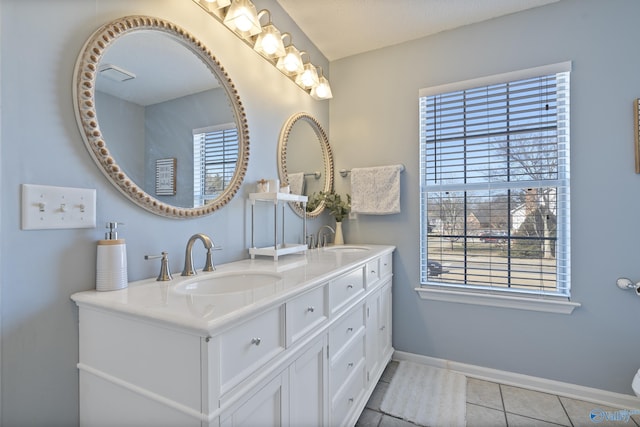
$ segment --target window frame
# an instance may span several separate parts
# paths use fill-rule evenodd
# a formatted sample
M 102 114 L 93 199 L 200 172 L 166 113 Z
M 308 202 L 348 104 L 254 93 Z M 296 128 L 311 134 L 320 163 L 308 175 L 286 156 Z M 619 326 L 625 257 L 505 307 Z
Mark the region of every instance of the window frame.
M 570 252 L 569 201 L 568 197 L 569 185 L 569 125 L 565 126 L 567 151 L 566 168 L 561 173 L 560 177 L 567 189 L 566 200 L 562 194 L 567 210 L 565 215 L 563 212 L 563 223 L 557 237 L 565 247 L 563 266 L 558 267 L 558 275 L 562 274 L 565 278 L 564 292 L 525 292 L 508 288 L 495 289 L 464 284 L 451 284 L 428 280 L 428 273 L 422 269 L 428 269 L 427 235 L 426 212 L 427 207 L 425 197 L 427 191 L 424 181 L 426 167 L 422 164 L 424 157 L 423 119 L 421 106 L 420 119 L 420 228 L 421 232 L 420 243 L 420 286 L 415 289 L 422 298 L 427 299 L 526 309 L 541 311 L 549 311 L 568 314 L 581 304 L 570 301 Z M 418 90 L 420 102 L 424 97 L 534 78 L 560 73 L 571 73 L 571 61 L 500 74 L 426 88 Z M 567 91 L 567 99 L 571 98 Z

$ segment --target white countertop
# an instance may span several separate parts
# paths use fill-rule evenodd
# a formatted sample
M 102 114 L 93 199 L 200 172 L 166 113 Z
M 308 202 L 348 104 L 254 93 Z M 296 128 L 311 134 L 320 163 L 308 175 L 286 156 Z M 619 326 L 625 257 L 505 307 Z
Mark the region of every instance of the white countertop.
M 342 250 L 313 249 L 303 253 L 284 256 L 275 261 L 271 258 L 263 258 L 249 259 L 218 265 L 215 272 L 198 272 L 197 276 L 183 277 L 176 273 L 172 281 L 160 282 L 152 278 L 129 283 L 127 288 L 110 292 L 86 291 L 73 294 L 71 298 L 78 306 L 95 308 L 150 320 L 206 337 L 213 335 L 227 325 L 279 304 L 295 295 L 325 283 L 329 280 L 340 275 L 381 255 L 395 250 L 394 246 L 378 245 L 356 245 L 369 250 L 351 252 Z M 179 292 L 176 288 L 182 284 L 210 278 L 216 275 L 232 272 L 275 272 L 282 277 L 274 284 L 256 289 L 213 295 L 191 295 Z M 343 249 L 350 248 L 346 244 Z

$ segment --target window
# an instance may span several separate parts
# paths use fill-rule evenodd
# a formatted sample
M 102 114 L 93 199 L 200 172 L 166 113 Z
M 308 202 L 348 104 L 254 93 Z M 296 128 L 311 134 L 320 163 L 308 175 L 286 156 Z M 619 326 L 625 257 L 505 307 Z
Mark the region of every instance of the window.
M 229 185 L 236 170 L 239 150 L 238 135 L 237 129 L 233 123 L 193 130 L 194 154 L 194 207 L 202 207 L 210 200 L 216 199 Z
M 451 289 L 492 291 L 499 294 L 539 294 L 570 297 L 569 228 L 569 62 L 481 79 L 420 90 L 421 268 L 421 285 Z

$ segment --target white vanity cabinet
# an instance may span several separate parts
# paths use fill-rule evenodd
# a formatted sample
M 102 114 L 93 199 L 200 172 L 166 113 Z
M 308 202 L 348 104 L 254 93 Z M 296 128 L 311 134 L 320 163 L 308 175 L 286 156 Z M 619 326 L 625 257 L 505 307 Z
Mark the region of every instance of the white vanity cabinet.
M 331 400 L 331 426 L 340 426 L 352 424 L 362 410 L 357 403 L 362 400 L 366 390 L 365 376 L 366 372 L 365 353 L 365 305 L 363 300 L 346 313 L 329 331 L 329 355 L 331 372 L 329 385 Z
M 289 414 L 289 392 L 288 373 L 286 370 L 255 391 L 249 392 L 242 401 L 222 413 L 220 424 L 221 427 L 244 427 L 267 426 L 278 426 L 291 425 Z
M 367 342 L 366 354 L 372 356 L 367 358 L 367 381 L 370 382 L 372 378 L 379 378 L 386 365 L 385 358 L 393 352 L 392 344 L 391 340 L 392 336 L 391 311 L 391 279 L 386 279 L 384 283 L 371 294 L 368 297 L 366 303 L 366 322 Z M 372 357 L 376 354 L 378 357 Z
M 327 384 L 328 380 L 328 372 L 326 336 L 324 333 L 314 341 L 295 361 L 289 368 L 290 391 L 290 423 L 291 427 L 304 426 L 312 427 L 328 425 L 329 413 Z
M 145 313 L 143 307 L 153 306 L 149 296 L 162 292 L 159 284 L 151 283 L 144 303 L 129 310 L 123 309 L 134 300 L 135 286 L 130 286 L 127 293 L 82 293 L 72 296 L 79 306 L 80 342 L 79 362 L 80 378 L 80 422 L 82 426 L 113 426 L 122 425 L 247 427 L 264 426 L 351 426 L 355 424 L 393 352 L 391 341 L 391 247 L 385 247 L 380 253 L 352 263 L 337 262 L 337 275 L 329 270 L 300 289 L 273 297 L 273 302 L 266 300 L 205 330 L 172 319 L 163 319 L 157 313 L 162 307 L 173 307 L 185 297 L 171 294 L 170 285 L 163 285 L 168 293 L 158 298 L 162 303 Z M 319 250 L 305 256 L 308 262 L 337 260 L 336 254 Z M 119 304 L 97 303 L 110 298 Z

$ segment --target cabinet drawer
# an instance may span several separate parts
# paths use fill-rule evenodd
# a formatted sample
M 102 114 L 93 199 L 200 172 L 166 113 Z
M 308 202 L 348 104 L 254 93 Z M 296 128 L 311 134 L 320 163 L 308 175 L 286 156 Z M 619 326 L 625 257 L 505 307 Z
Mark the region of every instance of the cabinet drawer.
M 283 307 L 279 307 L 261 314 L 243 323 L 220 335 L 220 382 L 222 395 L 276 355 L 284 350 L 284 336 Z
M 376 260 L 371 261 L 366 264 L 366 278 L 367 288 L 371 287 L 371 285 L 376 283 L 380 279 L 379 264 L 379 259 L 374 259 Z
M 379 279 L 381 279 L 392 273 L 392 254 L 386 254 L 366 264 L 366 280 L 367 288 L 369 289 L 373 286 L 378 284 Z
M 327 309 L 327 296 L 326 298 L 327 287 L 323 286 L 301 295 L 286 303 L 286 323 L 287 345 L 290 345 L 326 320 L 328 316 Z
M 382 255 L 379 259 L 379 272 L 380 278 L 383 278 L 388 275 L 392 273 L 393 266 L 392 259 L 392 253 L 387 253 L 389 254 Z
M 364 303 L 354 309 L 329 330 L 329 354 L 331 358 L 343 351 L 348 342 L 356 338 L 364 329 Z
M 330 282 L 329 286 L 331 314 L 334 314 L 356 297 L 364 292 L 364 267 L 361 267 Z
M 330 380 L 330 395 L 335 395 L 337 391 L 341 388 L 343 384 L 353 373 L 358 365 L 362 362 L 364 363 L 365 349 L 365 338 L 364 331 L 362 331 L 357 339 L 346 346 L 343 352 L 339 354 L 331 361 Z
M 344 386 L 334 398 L 332 402 L 331 425 L 336 427 L 345 425 L 349 418 L 350 413 L 355 410 L 357 404 L 364 392 L 365 386 L 364 382 L 365 376 L 365 367 L 363 362 L 356 366 L 354 374 L 349 378 Z

